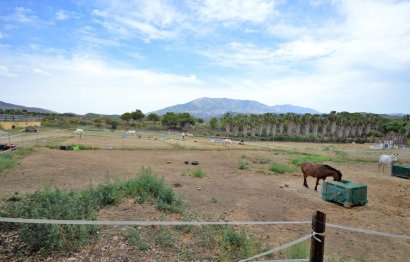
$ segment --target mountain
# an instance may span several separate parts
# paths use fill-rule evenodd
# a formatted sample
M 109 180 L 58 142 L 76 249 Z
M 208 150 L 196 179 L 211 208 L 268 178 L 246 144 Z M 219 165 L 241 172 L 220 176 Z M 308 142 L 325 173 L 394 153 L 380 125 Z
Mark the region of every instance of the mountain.
M 309 113 L 314 114 L 319 114 L 321 113 L 313 109 L 295 106 L 293 105 L 281 105 L 269 106 L 253 100 L 242 100 L 223 98 L 210 98 L 204 97 L 186 103 L 168 107 L 152 112 L 161 115 L 165 114 L 167 112 L 171 112 L 178 113 L 187 112 L 194 116 L 204 118 L 210 118 L 216 116 L 220 116 L 228 112 L 235 113 L 255 114 L 272 113 L 287 113 L 289 112 L 301 114 Z
M 29 107 L 18 105 L 7 103 L 0 101 L 0 109 L 12 109 L 23 110 L 27 110 L 27 112 L 45 113 L 56 113 L 56 112 L 49 110 L 41 108 L 33 107 Z

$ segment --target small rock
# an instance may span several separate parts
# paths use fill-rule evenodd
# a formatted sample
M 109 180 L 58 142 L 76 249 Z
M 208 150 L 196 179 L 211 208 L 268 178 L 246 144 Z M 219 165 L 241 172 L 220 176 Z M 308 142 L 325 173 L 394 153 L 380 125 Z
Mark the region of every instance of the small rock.
M 173 162 L 169 161 L 166 161 L 167 164 L 171 164 Z
M 197 186 L 197 190 L 202 190 L 202 188 L 198 187 Z
M 179 183 L 174 183 L 173 186 L 176 187 L 181 187 L 183 186 Z
M 199 162 L 197 161 L 193 161 L 192 160 L 191 165 L 199 165 Z
M 68 261 L 74 261 L 78 260 L 74 257 L 71 257 L 66 260 Z
M 114 236 L 113 239 L 114 241 L 118 241 L 119 237 L 118 236 Z
M 189 164 L 189 161 L 184 161 L 184 164 L 187 164 L 185 165 Z
M 285 184 L 285 187 L 289 187 L 289 185 L 287 184 Z

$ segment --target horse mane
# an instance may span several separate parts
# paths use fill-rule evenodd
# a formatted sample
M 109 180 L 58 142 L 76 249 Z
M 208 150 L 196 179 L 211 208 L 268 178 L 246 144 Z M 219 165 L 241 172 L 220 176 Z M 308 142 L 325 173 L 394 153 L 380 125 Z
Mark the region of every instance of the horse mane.
M 328 165 L 324 164 L 325 165 L 321 165 L 323 166 L 338 173 L 338 174 L 342 175 L 342 173 L 338 170 Z

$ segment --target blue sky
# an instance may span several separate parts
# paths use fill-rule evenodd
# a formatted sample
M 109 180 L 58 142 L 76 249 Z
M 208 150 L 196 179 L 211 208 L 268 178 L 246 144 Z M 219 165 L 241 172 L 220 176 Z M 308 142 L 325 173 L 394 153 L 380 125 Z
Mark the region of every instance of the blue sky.
M 333 111 L 388 113 L 410 113 L 410 1 L 376 0 L 327 0 L 257 0 L 249 1 L 183 0 L 175 1 L 153 0 L 125 1 L 107 0 L 87 1 L 83 0 L 63 1 L 0 0 L 0 101 L 49 109 L 59 112 L 87 113 L 92 112 L 111 114 L 141 109 L 144 113 L 203 97 L 221 97 L 256 100 L 269 105 L 290 104 L 312 108 L 325 113 Z

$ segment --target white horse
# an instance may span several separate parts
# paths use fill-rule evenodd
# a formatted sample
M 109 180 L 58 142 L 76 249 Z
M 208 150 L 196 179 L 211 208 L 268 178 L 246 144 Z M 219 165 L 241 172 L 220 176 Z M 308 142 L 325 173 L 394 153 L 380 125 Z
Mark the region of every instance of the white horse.
M 125 132 L 127 135 L 131 135 L 136 136 L 136 131 L 134 130 L 129 130 Z
M 390 169 L 390 176 L 391 174 L 392 166 L 393 162 L 397 162 L 398 160 L 398 155 L 397 153 L 393 155 L 386 155 L 384 154 L 380 156 L 379 161 L 378 170 L 380 170 L 381 165 L 383 169 L 382 169 L 384 173 L 384 166 L 387 165 Z
M 224 139 L 223 142 L 224 147 L 225 146 L 229 144 L 231 145 L 232 144 L 232 140 L 230 139 Z
M 72 133 L 75 135 L 79 135 L 80 137 L 81 139 L 84 134 L 84 131 L 85 130 L 78 128 Z

